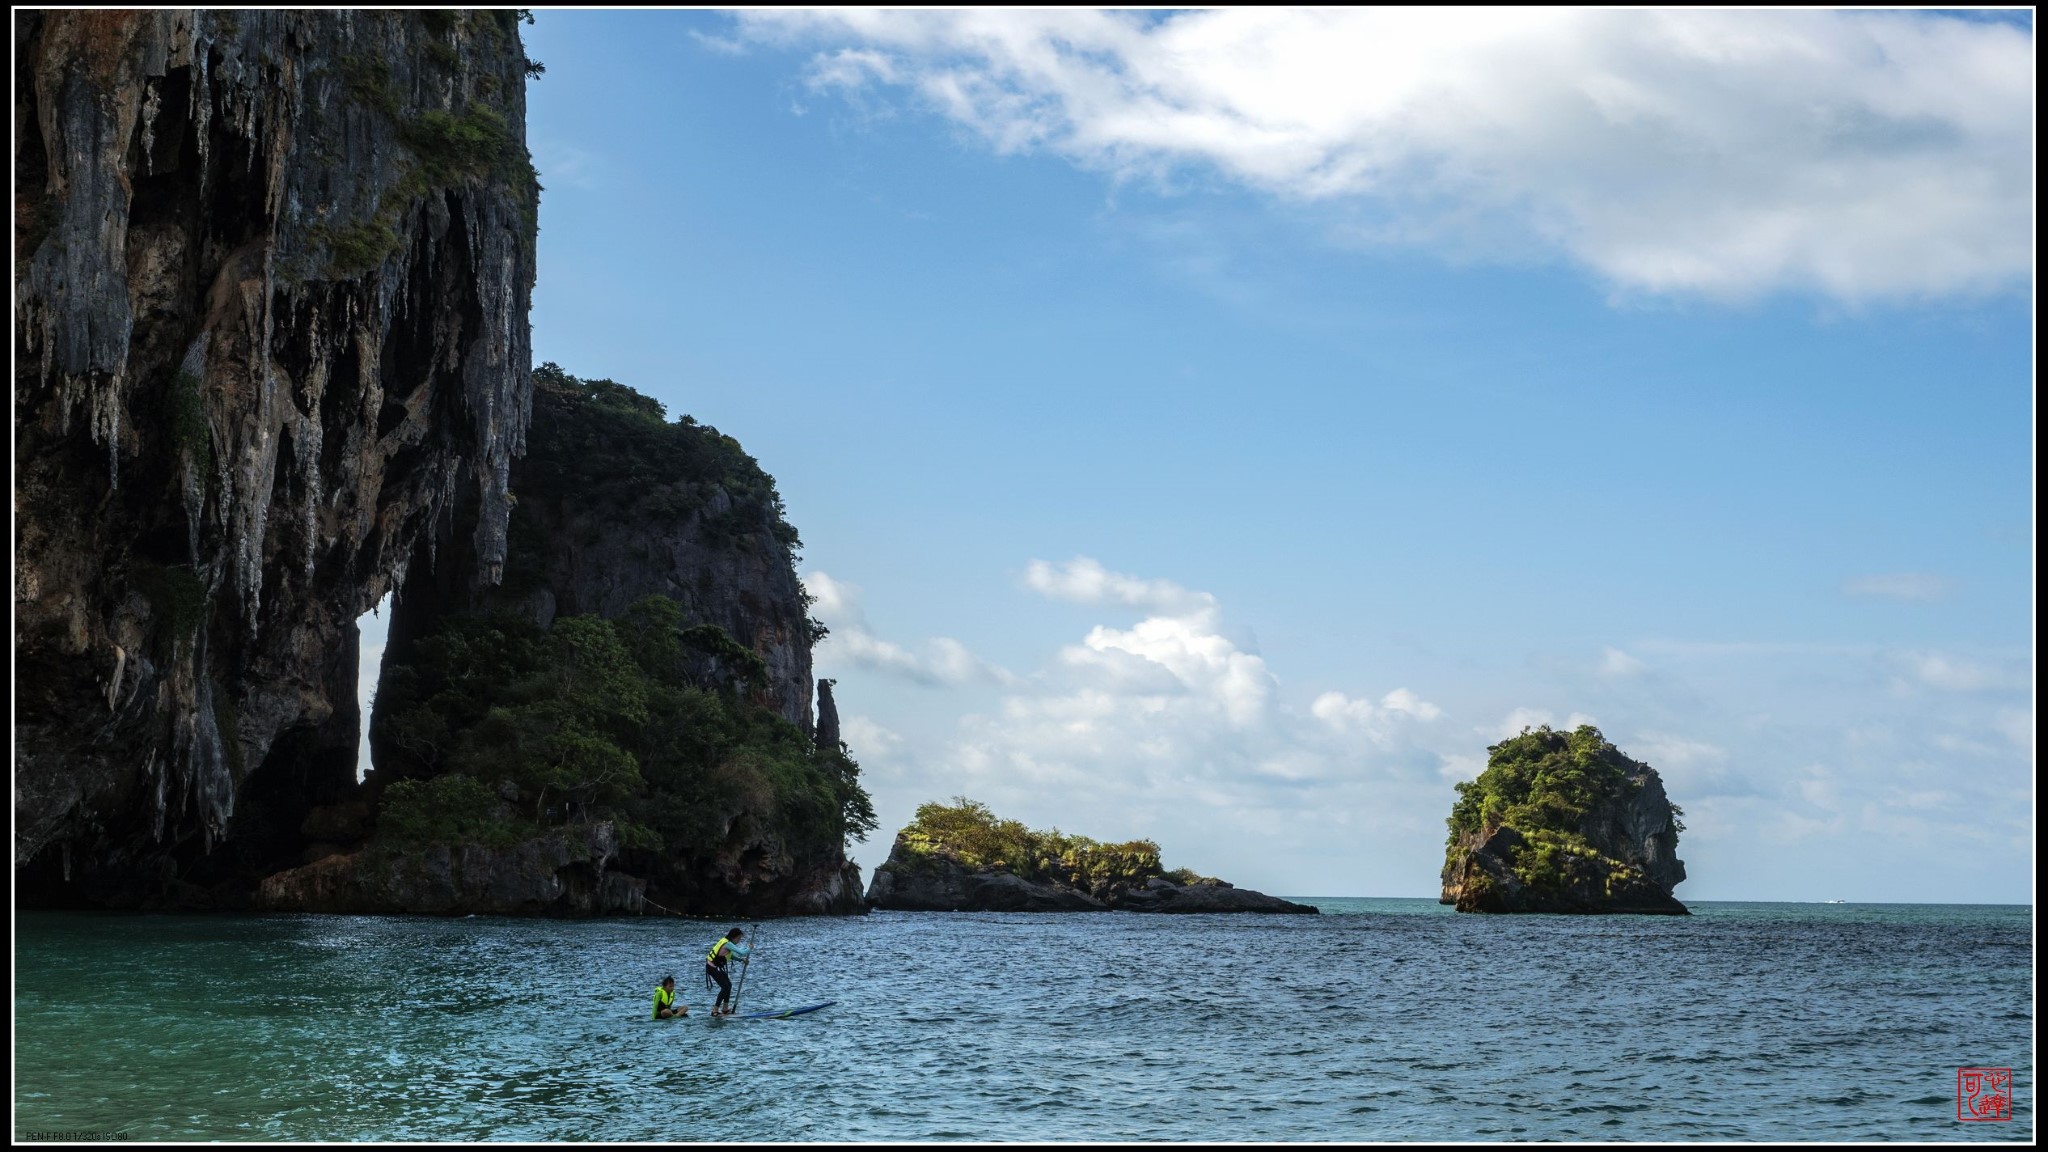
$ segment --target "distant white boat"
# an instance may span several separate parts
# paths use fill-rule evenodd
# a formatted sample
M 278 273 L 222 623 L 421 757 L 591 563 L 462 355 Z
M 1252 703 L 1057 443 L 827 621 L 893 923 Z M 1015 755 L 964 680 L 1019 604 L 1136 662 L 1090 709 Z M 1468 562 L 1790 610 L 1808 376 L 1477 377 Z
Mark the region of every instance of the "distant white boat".
M 1846 904 L 1848 901 L 1841 899 L 1829 899 L 1821 902 L 1827 904 Z

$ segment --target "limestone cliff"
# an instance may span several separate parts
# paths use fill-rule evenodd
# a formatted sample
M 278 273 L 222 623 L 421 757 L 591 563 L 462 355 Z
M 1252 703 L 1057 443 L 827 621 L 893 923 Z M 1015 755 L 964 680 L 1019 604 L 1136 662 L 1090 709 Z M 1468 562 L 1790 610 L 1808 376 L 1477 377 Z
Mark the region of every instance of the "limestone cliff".
M 614 619 L 647 596 L 660 596 L 679 605 L 689 625 L 718 627 L 761 663 L 757 698 L 806 732 L 813 728 L 812 648 L 816 635 L 792 558 L 799 538 L 787 521 L 773 481 L 734 439 L 685 416 L 670 423 L 660 403 L 613 381 L 583 381 L 545 364 L 533 374 L 534 431 L 527 454 L 512 467 L 514 501 L 502 582 L 484 577 L 472 549 L 475 500 L 460 497 L 427 571 L 407 585 L 394 607 L 386 662 L 405 659 L 411 643 L 449 615 L 514 611 L 545 630 L 557 617 L 591 614 Z M 741 671 L 732 658 L 704 652 L 692 672 L 702 683 L 725 682 Z
M 372 787 L 399 788 L 400 818 L 447 837 L 547 838 L 572 824 L 616 820 L 620 845 L 600 869 L 641 882 L 651 906 L 707 916 L 864 912 L 858 869 L 845 859 L 845 837 L 871 827 L 872 815 L 825 688 L 822 730 L 812 720 L 811 648 L 818 634 L 794 566 L 798 540 L 771 479 L 734 439 L 685 417 L 671 422 L 659 402 L 610 380 L 580 380 L 546 364 L 534 371 L 534 418 L 526 456 L 512 468 L 512 512 L 501 584 L 483 578 L 470 552 L 475 499 L 459 496 L 429 561 L 396 597 L 371 729 Z M 431 870 L 415 861 L 393 872 L 372 850 L 353 865 L 324 860 L 265 889 L 268 906 L 329 910 L 405 910 L 405 891 L 432 894 Z M 494 816 L 481 792 L 467 817 L 464 784 L 499 790 L 511 807 Z M 394 792 L 382 793 L 371 848 L 390 838 Z M 377 877 L 337 880 L 340 869 L 376 866 Z M 446 795 L 433 801 L 406 781 L 432 783 Z
M 608 868 L 620 849 L 612 825 L 600 823 L 552 832 L 514 845 L 433 845 L 417 851 L 392 852 L 370 847 L 352 854 L 336 854 L 265 878 L 258 892 L 255 906 L 270 911 L 460 915 L 592 916 L 609 912 L 638 913 L 646 911 L 643 881 Z
M 1646 913 L 1685 915 L 1688 911 L 1671 893 L 1687 874 L 1676 854 L 1682 811 L 1668 799 L 1656 769 L 1625 756 L 1590 725 L 1565 734 L 1545 727 L 1520 734 L 1489 749 L 1489 767 L 1474 781 L 1459 784 L 1460 797 L 1451 817 L 1441 900 L 1463 912 Z
M 16 12 L 16 774 L 16 890 L 22 903 L 161 904 L 229 899 L 299 853 L 306 813 L 353 787 L 357 617 L 404 580 L 417 543 L 462 492 L 475 507 L 467 551 L 487 583 L 504 557 L 508 478 L 529 423 L 529 327 L 538 187 L 523 143 L 526 62 L 512 11 L 123 10 Z
M 836 681 L 826 679 L 818 681 L 818 704 L 815 731 L 815 742 L 822 748 L 836 748 L 842 744 L 840 723 L 833 691 Z

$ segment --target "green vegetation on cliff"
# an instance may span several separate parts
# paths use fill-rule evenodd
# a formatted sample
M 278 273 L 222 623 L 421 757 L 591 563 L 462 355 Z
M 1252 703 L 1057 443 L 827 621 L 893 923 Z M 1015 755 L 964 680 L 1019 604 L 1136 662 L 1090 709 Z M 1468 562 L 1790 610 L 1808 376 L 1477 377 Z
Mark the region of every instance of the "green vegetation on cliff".
M 703 525 L 713 535 L 742 540 L 759 526 L 793 559 L 802 546 L 797 531 L 785 518 L 785 509 L 772 477 L 731 437 L 686 415 L 671 423 L 661 402 L 608 379 L 580 380 L 550 361 L 534 369 L 532 377 L 537 399 L 549 401 L 550 425 L 545 436 L 534 437 L 521 467 L 533 486 L 547 492 L 572 492 L 588 504 L 668 520 L 681 519 L 717 503 L 722 491 L 726 508 Z
M 383 793 L 378 838 L 393 843 L 505 842 L 562 824 L 613 819 L 627 848 L 686 858 L 716 850 L 740 819 L 778 833 L 799 853 L 835 851 L 846 837 L 863 838 L 876 822 L 856 764 L 842 749 L 817 749 L 806 733 L 745 695 L 759 665 L 740 667 L 723 691 L 691 685 L 685 663 L 699 655 L 728 656 L 739 646 L 716 627 L 686 627 L 676 603 L 649 596 L 616 621 L 588 615 L 559 618 L 546 632 L 518 616 L 452 617 L 414 646 L 410 662 L 385 668 L 375 722 L 391 754 L 379 767 L 401 778 Z
M 414 847 L 432 844 L 473 844 L 500 848 L 523 839 L 532 832 L 501 811 L 501 799 L 481 782 L 459 774 L 423 780 L 399 780 L 387 788 L 382 799 L 379 838 L 385 847 Z
M 1091 891 L 1116 883 L 1136 884 L 1159 875 L 1189 885 L 1203 878 L 1187 868 L 1168 872 L 1162 868 L 1158 844 L 1147 839 L 1110 844 L 1057 831 L 1033 831 L 1018 821 L 998 818 L 986 805 L 958 796 L 953 804 L 927 803 L 917 808 L 914 819 L 898 836 L 899 853 L 913 859 L 913 866 L 936 865 L 941 858 L 950 858 L 971 871 L 1007 872 L 1027 881 L 1063 883 Z
M 1589 842 L 1581 828 L 1588 813 L 1611 801 L 1633 797 L 1640 787 L 1636 777 L 1643 769 L 1589 724 L 1567 733 L 1545 726 L 1521 733 L 1489 748 L 1488 766 L 1475 780 L 1456 784 L 1459 797 L 1448 820 L 1448 851 L 1455 856 L 1461 840 L 1505 827 L 1514 829 L 1526 842 L 1515 857 L 1513 872 L 1523 883 L 1538 889 L 1558 889 L 1589 865 L 1606 871 L 1608 885 L 1640 878 L 1638 869 L 1605 855 Z M 1673 829 L 1683 831 L 1682 810 L 1672 803 L 1669 807 Z

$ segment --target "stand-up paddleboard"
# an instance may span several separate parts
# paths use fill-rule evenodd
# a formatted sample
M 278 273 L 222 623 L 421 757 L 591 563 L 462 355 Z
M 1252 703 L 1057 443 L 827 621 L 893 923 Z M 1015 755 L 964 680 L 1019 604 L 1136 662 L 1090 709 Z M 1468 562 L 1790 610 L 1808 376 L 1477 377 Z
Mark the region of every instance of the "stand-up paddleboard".
M 833 1006 L 837 1002 L 825 1002 L 819 1004 L 777 1011 L 755 1012 L 725 1016 L 714 1016 L 709 1018 L 715 1021 L 777 1020 L 791 1018 L 815 1012 Z

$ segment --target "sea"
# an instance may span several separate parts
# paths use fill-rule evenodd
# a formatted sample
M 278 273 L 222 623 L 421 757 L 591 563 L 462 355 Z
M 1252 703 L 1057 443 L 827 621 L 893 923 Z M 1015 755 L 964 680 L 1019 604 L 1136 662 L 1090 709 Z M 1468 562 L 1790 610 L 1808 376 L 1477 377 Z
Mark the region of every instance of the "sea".
M 1323 916 L 903 913 L 761 922 L 741 993 L 743 1013 L 833 1002 L 822 1011 L 778 1021 L 710 1020 L 700 957 L 728 923 L 661 917 L 569 921 L 475 918 L 18 913 L 15 920 L 14 1138 L 186 1141 L 1522 1141 L 2031 1141 L 2034 1137 L 2033 909 L 2023 906 L 1699 902 L 1690 918 L 1459 915 L 1431 900 L 1302 898 Z M 674 973 L 689 1019 L 652 1021 L 652 990 Z M 1983 1100 L 1992 1078 L 1962 1076 L 1974 1068 L 2010 1069 L 2009 1120 Z

